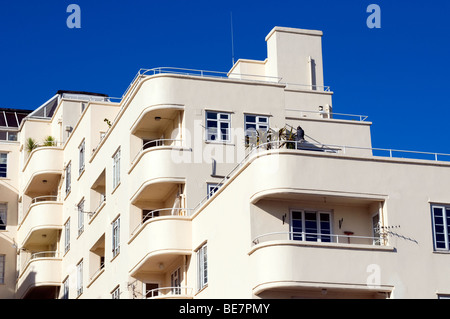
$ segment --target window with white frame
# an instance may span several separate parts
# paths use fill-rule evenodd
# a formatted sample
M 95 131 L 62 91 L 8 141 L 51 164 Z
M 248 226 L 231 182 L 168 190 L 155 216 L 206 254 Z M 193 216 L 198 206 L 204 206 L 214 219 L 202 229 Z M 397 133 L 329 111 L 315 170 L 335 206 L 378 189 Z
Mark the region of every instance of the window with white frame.
M 113 300 L 114 299 L 120 299 L 120 286 L 118 286 L 112 291 L 111 295 Z
M 0 284 L 4 284 L 5 282 L 5 266 L 6 256 L 4 255 L 0 255 Z
M 181 288 L 180 290 L 181 284 L 181 270 L 182 269 L 178 268 L 176 270 L 171 273 L 171 290 L 172 294 L 177 294 L 177 295 L 181 294 Z
M 68 277 L 64 280 L 63 285 L 63 292 L 62 299 L 69 299 L 69 277 Z
M 78 214 L 78 235 L 81 235 L 84 230 L 84 205 L 85 201 L 86 200 L 82 199 L 77 206 Z
M 331 215 L 329 212 L 325 212 L 306 210 L 291 210 L 291 229 L 290 238 L 293 240 L 309 241 L 320 242 L 332 242 L 331 229 Z
M 210 198 L 222 185 L 223 184 L 207 183 L 207 198 Z
M 113 156 L 113 189 L 117 187 L 117 186 L 120 182 L 120 150 L 119 148 Z
M 6 178 L 7 176 L 7 160 L 8 154 L 6 153 L 0 153 L 0 178 Z
M 77 266 L 77 296 L 81 295 L 83 292 L 83 260 L 78 263 Z
M 207 285 L 208 281 L 208 277 L 207 272 L 208 274 L 207 259 L 207 245 L 205 244 L 197 251 L 198 277 L 198 290 L 202 289 Z
M 66 195 L 70 192 L 71 188 L 71 162 L 69 162 L 66 167 L 65 172 L 66 187 L 65 188 Z
M 223 141 L 227 142 L 231 141 L 230 133 L 231 123 L 231 113 L 220 112 L 206 111 L 206 141 Z
M 85 167 L 85 140 L 83 140 L 79 147 L 79 174 L 80 174 L 84 171 Z
M 65 254 L 70 248 L 70 217 L 65 224 L 64 227 L 64 237 L 65 241 L 64 244 L 64 248 Z
M 113 257 L 117 256 L 119 254 L 120 250 L 120 218 L 119 216 L 112 224 L 112 249 Z
M 434 246 L 434 250 L 439 251 L 450 251 L 450 205 L 438 205 L 436 204 L 431 206 L 432 212 L 433 236 Z
M 256 134 L 257 131 L 268 131 L 269 127 L 269 118 L 266 116 L 248 114 L 246 115 L 245 116 L 245 121 L 244 125 L 245 131 L 245 135 L 247 136 Z
M 7 204 L 5 203 L 0 203 L 0 230 L 6 230 L 7 222 Z

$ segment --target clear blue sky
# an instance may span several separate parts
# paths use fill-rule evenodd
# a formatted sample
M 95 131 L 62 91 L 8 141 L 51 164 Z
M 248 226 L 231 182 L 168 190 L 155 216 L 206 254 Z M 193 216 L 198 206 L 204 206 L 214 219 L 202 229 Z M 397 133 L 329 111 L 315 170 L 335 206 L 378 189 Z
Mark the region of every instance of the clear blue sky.
M 229 71 L 231 64 L 230 11 L 233 15 L 235 58 L 264 59 L 267 55 L 264 37 L 275 26 L 323 30 L 324 81 L 334 91 L 333 102 L 334 112 L 368 115 L 373 124 L 372 129 L 373 146 L 377 147 L 450 153 L 449 132 L 450 108 L 448 98 L 450 91 L 450 0 L 393 0 L 265 1 L 218 1 L 174 0 L 170 1 L 132 0 L 127 1 L 85 0 L 4 1 L 0 1 L 0 35 L 1 107 L 35 109 L 61 89 L 89 91 L 120 97 L 139 69 L 166 66 L 223 71 Z M 70 29 L 66 26 L 67 6 L 73 2 L 81 7 L 81 29 Z M 373 2 L 381 7 L 381 29 L 368 29 L 366 7 Z

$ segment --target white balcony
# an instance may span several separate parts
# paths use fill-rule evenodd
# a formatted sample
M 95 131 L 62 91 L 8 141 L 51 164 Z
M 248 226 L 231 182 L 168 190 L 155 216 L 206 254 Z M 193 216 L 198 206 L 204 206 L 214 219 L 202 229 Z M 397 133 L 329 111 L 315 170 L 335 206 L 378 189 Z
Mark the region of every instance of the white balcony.
M 23 262 L 17 281 L 17 296 L 20 298 L 35 298 L 44 299 L 49 298 L 53 299 L 57 297 L 57 293 L 61 284 L 61 267 L 62 259 L 59 253 L 54 251 L 49 251 L 45 252 L 40 252 L 32 254 Z

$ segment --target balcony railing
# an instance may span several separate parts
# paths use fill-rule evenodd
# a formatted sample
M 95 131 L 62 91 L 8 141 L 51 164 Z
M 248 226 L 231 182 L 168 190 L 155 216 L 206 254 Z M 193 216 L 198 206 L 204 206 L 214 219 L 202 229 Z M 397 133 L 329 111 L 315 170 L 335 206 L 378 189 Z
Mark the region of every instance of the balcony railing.
M 141 221 L 134 229 L 131 233 L 132 236 L 145 222 L 149 220 L 157 217 L 172 216 L 189 216 L 192 209 L 186 208 L 160 208 L 162 209 L 157 209 L 149 211 L 148 213 L 143 216 L 142 217 Z
M 54 202 L 58 201 L 58 196 L 54 195 L 46 195 L 42 196 L 34 197 L 31 202 L 31 205 L 40 202 L 46 202 L 51 201 L 49 202 Z
M 158 139 L 156 140 L 152 140 L 145 143 L 136 155 L 132 161 L 131 164 L 132 165 L 136 162 L 137 158 L 147 149 L 149 149 L 155 147 L 167 146 L 178 147 L 182 147 L 183 145 L 182 146 L 183 141 L 179 139 Z
M 43 252 L 38 252 L 28 255 L 27 258 L 24 259 L 22 263 L 22 272 L 25 270 L 31 261 L 42 258 L 49 258 L 47 259 L 54 258 L 60 258 L 61 256 L 61 254 L 57 251 L 41 251 Z
M 171 298 L 184 297 L 188 297 L 193 295 L 193 288 L 189 287 L 183 287 L 177 286 L 179 287 L 166 287 L 158 288 L 147 291 L 145 295 L 145 299 L 158 298 Z
M 349 234 L 343 235 L 320 233 L 296 232 L 272 232 L 263 234 L 256 237 L 251 241 L 255 245 L 259 244 L 263 242 L 274 240 L 291 240 L 295 242 L 318 242 L 325 243 L 348 244 L 355 244 L 366 245 L 383 246 L 387 245 L 386 235 L 382 234 L 378 237 L 364 236 L 360 236 Z

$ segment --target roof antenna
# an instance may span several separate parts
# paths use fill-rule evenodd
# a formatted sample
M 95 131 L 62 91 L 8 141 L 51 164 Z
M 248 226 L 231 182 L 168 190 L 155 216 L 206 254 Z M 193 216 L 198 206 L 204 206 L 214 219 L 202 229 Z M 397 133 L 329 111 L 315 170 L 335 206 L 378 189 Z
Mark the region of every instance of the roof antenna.
M 231 32 L 231 42 L 232 58 L 232 65 L 233 67 L 235 63 L 234 52 L 234 45 L 233 41 L 234 43 L 233 34 L 233 21 L 232 12 L 230 12 Z

